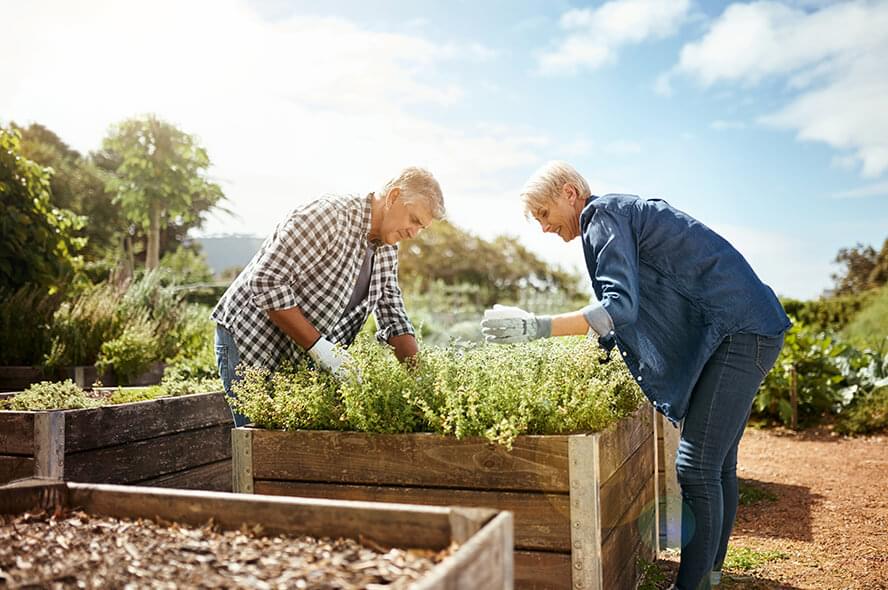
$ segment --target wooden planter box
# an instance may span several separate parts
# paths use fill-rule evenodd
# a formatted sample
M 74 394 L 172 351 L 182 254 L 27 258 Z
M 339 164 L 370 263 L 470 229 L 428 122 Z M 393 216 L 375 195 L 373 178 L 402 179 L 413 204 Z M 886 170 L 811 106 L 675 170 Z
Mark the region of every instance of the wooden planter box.
M 460 440 L 432 434 L 391 435 L 321 431 L 284 432 L 241 427 L 232 431 L 234 492 L 423 504 L 488 507 L 513 512 L 515 520 L 515 582 L 517 588 L 532 588 L 589 590 L 634 588 L 637 577 L 636 558 L 653 559 L 657 546 L 656 449 L 652 408 L 646 405 L 631 417 L 600 433 L 518 437 L 511 452 L 478 438 Z
M 234 423 L 224 392 L 214 392 L 102 407 L 93 409 L 36 411 L 0 411 L 0 484 L 20 478 L 37 477 L 85 482 L 132 484 L 231 491 L 231 456 L 230 433 Z
M 97 381 L 101 381 L 104 386 L 119 386 L 116 376 L 110 371 L 100 374 L 94 365 L 86 366 L 60 367 L 54 369 L 46 369 L 42 367 L 24 366 L 0 366 L 0 391 L 5 392 L 24 390 L 31 385 L 43 381 L 63 381 L 70 378 L 76 385 L 85 388 L 89 388 Z M 152 364 L 146 372 L 133 379 L 128 385 L 133 386 L 143 386 L 160 384 L 166 365 L 160 361 Z
M 97 516 L 155 519 L 203 527 L 210 519 L 223 529 L 234 530 L 261 525 L 266 535 L 285 534 L 357 539 L 362 536 L 389 547 L 443 550 L 453 542 L 460 544 L 459 549 L 411 586 L 411 590 L 443 590 L 478 588 L 493 590 L 512 590 L 512 517 L 510 513 L 452 507 L 425 507 L 394 504 L 254 496 L 220 493 L 72 483 L 34 483 L 0 489 L 0 513 L 15 514 L 30 511 L 72 507 Z

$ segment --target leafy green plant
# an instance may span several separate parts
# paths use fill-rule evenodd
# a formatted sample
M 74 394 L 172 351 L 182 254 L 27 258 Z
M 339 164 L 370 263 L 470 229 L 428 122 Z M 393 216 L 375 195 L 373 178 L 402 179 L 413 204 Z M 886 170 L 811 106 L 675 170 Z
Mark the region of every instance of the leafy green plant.
M 127 383 L 140 374 L 147 370 L 150 365 L 157 357 L 157 338 L 154 327 L 147 313 L 143 313 L 139 316 L 130 320 L 125 326 L 121 334 L 115 338 L 102 343 L 99 356 L 96 362 L 97 371 L 101 374 L 108 370 L 112 370 L 120 382 Z
M 755 399 L 754 408 L 756 415 L 790 425 L 792 410 L 790 399 L 794 371 L 796 379 L 799 425 L 814 423 L 824 414 L 836 411 L 842 402 L 839 387 L 844 378 L 839 367 L 839 359 L 848 349 L 848 345 L 831 335 L 811 329 L 796 320 L 786 335 L 783 348 L 774 367 L 766 377 Z
M 49 409 L 76 409 L 97 407 L 100 403 L 97 399 L 88 397 L 84 390 L 77 386 L 70 379 L 63 382 L 42 382 L 32 385 L 23 392 L 5 401 L 0 403 L 0 409 L 16 411 L 35 411 Z
M 108 283 L 101 283 L 90 287 L 61 305 L 54 315 L 49 330 L 51 345 L 45 362 L 49 367 L 62 366 L 91 365 L 95 363 L 98 357 L 103 343 L 115 337 L 118 330 L 116 312 L 121 300 L 120 290 Z
M 845 387 L 840 390 L 843 399 L 843 403 L 836 426 L 837 431 L 844 434 L 861 434 L 888 428 L 888 338 L 879 349 L 850 350 L 841 360 L 840 367 L 845 378 Z
M 842 336 L 856 346 L 863 348 L 882 349 L 888 344 L 888 286 L 884 286 L 880 289 L 868 292 L 864 304 L 860 310 L 841 332 Z
M 639 573 L 639 578 L 637 590 L 657 590 L 667 582 L 666 575 L 657 563 L 653 563 L 639 557 L 636 563 Z
M 0 288 L 0 358 L 0 366 L 21 365 L 40 365 L 50 348 L 49 323 L 60 303 L 60 293 L 49 295 L 47 288 L 30 285 L 14 291 Z
M 400 364 L 392 354 L 365 336 L 349 349 L 355 359 L 352 374 L 341 385 L 325 372 L 303 366 L 271 372 L 257 369 L 244 369 L 242 382 L 235 384 L 235 408 L 261 427 L 354 430 L 370 432 L 434 432 L 458 437 L 479 436 L 508 447 L 518 434 L 549 434 L 600 430 L 635 411 L 642 399 L 641 394 L 625 367 L 618 363 L 601 364 L 598 346 L 585 338 L 551 340 L 511 346 L 471 346 L 423 349 L 416 363 Z
M 768 563 L 789 558 L 786 553 L 779 551 L 760 551 L 745 547 L 729 546 L 727 554 L 723 566 L 724 570 L 738 572 L 749 572 L 759 568 Z

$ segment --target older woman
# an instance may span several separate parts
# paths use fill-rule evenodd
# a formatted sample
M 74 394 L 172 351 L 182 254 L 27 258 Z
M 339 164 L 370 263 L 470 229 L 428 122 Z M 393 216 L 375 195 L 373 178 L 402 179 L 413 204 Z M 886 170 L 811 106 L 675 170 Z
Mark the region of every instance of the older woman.
M 736 468 L 738 447 L 758 388 L 777 358 L 789 320 L 772 290 L 758 278 L 742 255 L 714 231 L 660 199 L 645 200 L 631 195 L 592 196 L 586 180 L 565 162 L 549 162 L 528 180 L 521 194 L 525 211 L 536 219 L 544 232 L 558 234 L 566 243 L 580 237 L 595 300 L 582 310 L 555 316 L 539 316 L 517 308 L 499 307 L 481 323 L 488 342 L 513 343 L 544 337 L 595 333 L 609 357 L 614 348 L 654 407 L 682 429 L 676 464 L 685 508 L 682 518 L 682 554 L 676 587 L 682 590 L 697 590 L 718 582 L 738 503 Z
M 237 379 L 235 369 L 239 363 L 273 369 L 286 360 L 294 361 L 306 354 L 315 364 L 341 378 L 349 346 L 371 313 L 375 314 L 379 328 L 376 338 L 391 345 L 399 360 L 414 356 L 418 349 L 413 328 L 405 312 L 397 274 L 398 242 L 416 235 L 445 214 L 442 191 L 436 179 L 425 169 L 410 167 L 386 183 L 380 191 L 362 195 L 327 195 L 292 211 L 267 238 L 256 255 L 225 292 L 211 314 L 216 323 L 216 359 L 226 393 L 232 397 L 231 382 Z M 245 416 L 234 415 L 236 425 L 244 424 Z

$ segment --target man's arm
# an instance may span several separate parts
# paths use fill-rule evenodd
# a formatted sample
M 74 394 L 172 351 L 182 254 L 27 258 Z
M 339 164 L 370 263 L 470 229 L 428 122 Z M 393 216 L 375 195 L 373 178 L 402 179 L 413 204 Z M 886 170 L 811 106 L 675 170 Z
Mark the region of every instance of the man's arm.
M 321 336 L 317 329 L 308 321 L 298 307 L 292 307 L 293 308 L 275 310 L 271 309 L 267 310 L 268 316 L 275 325 L 284 332 L 301 347 L 306 350 L 310 349 L 318 340 Z

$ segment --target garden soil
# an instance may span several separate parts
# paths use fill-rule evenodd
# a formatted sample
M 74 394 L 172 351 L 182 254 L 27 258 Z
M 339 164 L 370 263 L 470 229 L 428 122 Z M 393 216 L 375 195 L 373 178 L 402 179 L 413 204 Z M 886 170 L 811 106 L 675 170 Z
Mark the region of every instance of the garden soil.
M 741 443 L 738 471 L 742 483 L 766 490 L 776 497 L 741 506 L 730 545 L 779 556 L 747 571 L 736 570 L 724 579 L 719 589 L 888 589 L 888 439 L 887 435 L 851 438 L 840 437 L 824 427 L 797 433 L 781 429 L 748 429 Z M 677 566 L 677 554 L 663 552 L 658 563 L 671 581 Z

